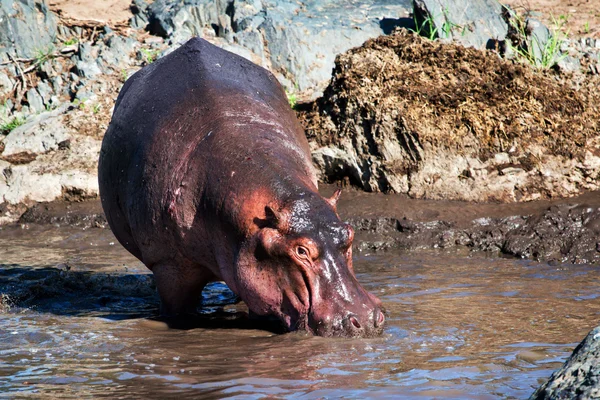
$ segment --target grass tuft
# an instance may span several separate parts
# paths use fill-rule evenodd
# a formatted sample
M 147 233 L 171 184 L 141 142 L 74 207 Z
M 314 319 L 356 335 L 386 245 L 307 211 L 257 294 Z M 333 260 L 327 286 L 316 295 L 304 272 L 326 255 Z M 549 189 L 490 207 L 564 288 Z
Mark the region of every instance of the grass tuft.
M 7 135 L 12 131 L 25 123 L 25 118 L 21 117 L 13 117 L 8 119 L 2 120 L 0 120 L 0 134 L 3 135 Z
M 511 26 L 515 29 L 520 43 L 516 44 L 509 44 L 510 48 L 514 51 L 519 61 L 526 63 L 541 69 L 549 69 L 566 56 L 561 51 L 561 47 L 568 36 L 568 31 L 563 34 L 562 29 L 566 23 L 568 18 L 562 15 L 557 19 L 551 16 L 553 24 L 550 30 L 550 36 L 547 42 L 543 44 L 533 35 L 527 35 L 527 21 L 523 16 L 515 15 L 510 21 Z M 536 54 L 536 49 L 539 49 L 540 54 Z

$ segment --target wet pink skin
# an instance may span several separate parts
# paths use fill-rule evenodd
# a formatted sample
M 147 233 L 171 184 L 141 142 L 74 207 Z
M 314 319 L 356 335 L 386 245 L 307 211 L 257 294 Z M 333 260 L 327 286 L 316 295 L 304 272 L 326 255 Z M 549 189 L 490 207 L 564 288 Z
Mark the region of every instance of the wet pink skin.
M 99 163 L 99 180 L 101 200 L 108 221 L 119 242 L 153 271 L 161 300 L 161 314 L 168 316 L 180 316 L 195 312 L 203 288 L 209 281 L 222 280 L 245 301 L 254 314 L 276 316 L 288 330 L 304 330 L 322 336 L 373 336 L 381 333 L 385 320 L 380 301 L 358 283 L 352 269 L 353 228 L 339 220 L 336 208 L 339 192 L 328 200 L 319 195 L 307 141 L 281 87 L 270 73 L 244 59 L 220 49 L 200 39 L 192 39 L 176 51 L 141 70 L 126 82 L 118 98 L 112 120 L 104 138 Z

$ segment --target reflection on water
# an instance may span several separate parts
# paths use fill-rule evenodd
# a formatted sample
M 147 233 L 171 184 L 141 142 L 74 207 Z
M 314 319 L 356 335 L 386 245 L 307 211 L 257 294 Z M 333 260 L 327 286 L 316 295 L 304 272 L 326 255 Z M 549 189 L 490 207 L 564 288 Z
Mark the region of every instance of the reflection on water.
M 67 398 L 86 396 L 119 398 L 168 397 L 183 394 L 198 398 L 248 397 L 337 398 L 396 398 L 400 396 L 458 398 L 522 398 L 530 395 L 536 386 L 564 361 L 573 348 L 600 319 L 600 274 L 594 266 L 552 266 L 508 259 L 471 258 L 457 253 L 382 254 L 356 255 L 355 266 L 360 281 L 383 300 L 389 314 L 384 336 L 376 339 L 327 339 L 299 334 L 275 335 L 266 331 L 247 329 L 167 329 L 164 324 L 145 318 L 156 314 L 158 302 L 148 270 L 126 253 L 108 231 L 44 227 L 27 230 L 4 229 L 0 234 L 0 292 L 9 294 L 16 303 L 0 315 L 0 393 L 24 397 L 40 395 Z M 205 296 L 212 309 L 224 308 L 228 312 L 245 309 L 223 285 L 212 286 Z

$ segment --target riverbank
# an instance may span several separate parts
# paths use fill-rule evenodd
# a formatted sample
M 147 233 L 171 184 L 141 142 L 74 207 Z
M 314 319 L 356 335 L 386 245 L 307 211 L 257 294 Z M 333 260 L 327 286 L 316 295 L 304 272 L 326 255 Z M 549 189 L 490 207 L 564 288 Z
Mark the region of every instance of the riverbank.
M 347 188 L 339 202 L 340 217 L 354 226 L 357 236 L 355 251 L 363 253 L 383 252 L 391 250 L 411 251 L 429 249 L 441 249 L 472 253 L 487 253 L 492 256 L 509 256 L 553 263 L 600 264 L 600 192 L 590 192 L 574 198 L 520 203 L 478 203 L 455 201 L 419 200 L 396 194 L 367 193 Z M 26 209 L 17 223 L 5 226 L 4 230 L 22 229 L 32 225 L 109 229 L 98 199 L 78 202 L 61 202 L 39 203 Z M 329 197 L 335 189 L 335 185 L 323 185 L 320 192 Z

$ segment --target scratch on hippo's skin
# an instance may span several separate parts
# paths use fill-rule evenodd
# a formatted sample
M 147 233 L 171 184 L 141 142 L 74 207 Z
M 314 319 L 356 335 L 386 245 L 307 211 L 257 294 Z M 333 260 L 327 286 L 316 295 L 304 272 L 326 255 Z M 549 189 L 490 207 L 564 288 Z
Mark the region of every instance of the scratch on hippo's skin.
M 337 291 L 342 297 L 342 298 L 348 302 L 352 302 L 349 292 L 345 284 L 341 278 L 341 275 L 339 270 L 340 266 L 336 263 L 334 258 L 327 252 L 324 261 L 325 266 L 324 271 L 326 276 L 333 285 L 338 289 Z M 332 270 L 336 273 L 337 277 L 333 277 Z
M 302 159 L 306 159 L 305 154 L 301 148 L 293 144 L 289 139 L 289 131 L 286 129 L 279 123 L 273 120 L 265 119 L 256 113 L 244 111 L 236 112 L 227 111 L 223 114 L 227 117 L 231 118 L 235 127 L 255 126 L 258 124 L 270 127 L 271 129 L 270 133 L 277 133 L 281 135 L 274 137 L 270 135 L 269 140 L 277 140 L 278 144 L 292 151 Z
M 176 189 L 171 197 L 171 199 L 169 202 L 168 208 L 168 212 L 171 217 L 176 218 L 176 204 L 178 201 L 181 195 L 181 190 L 182 186 L 181 186 Z

